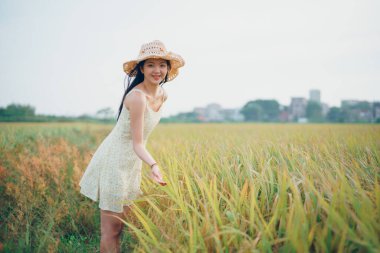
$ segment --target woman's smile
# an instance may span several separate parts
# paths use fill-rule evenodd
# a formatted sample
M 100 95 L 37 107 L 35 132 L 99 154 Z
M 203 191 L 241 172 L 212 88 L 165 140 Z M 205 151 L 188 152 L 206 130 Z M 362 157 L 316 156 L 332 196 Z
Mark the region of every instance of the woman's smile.
M 156 80 L 158 80 L 162 77 L 159 75 L 153 75 L 153 78 Z

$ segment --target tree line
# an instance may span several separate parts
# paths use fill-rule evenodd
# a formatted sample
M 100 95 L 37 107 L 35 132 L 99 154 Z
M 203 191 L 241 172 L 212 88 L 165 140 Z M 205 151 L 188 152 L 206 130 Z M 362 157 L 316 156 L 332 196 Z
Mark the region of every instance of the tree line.
M 375 116 L 374 109 L 370 103 L 366 101 L 359 102 L 359 103 L 341 108 L 339 107 L 330 107 L 326 115 L 323 115 L 322 107 L 321 104 L 315 101 L 308 100 L 305 111 L 305 116 L 308 120 L 308 122 L 333 122 L 337 123 L 354 122 L 365 122 L 371 120 L 376 123 L 380 123 L 380 118 L 374 118 Z M 259 100 L 250 101 L 244 105 L 240 112 L 240 113 L 244 115 L 245 121 L 272 122 L 276 122 L 280 121 L 280 115 L 281 111 L 290 113 L 288 105 L 281 110 L 280 105 L 276 100 L 265 100 L 257 99 Z M 295 118 L 296 122 L 299 119 Z
M 112 118 L 97 118 L 86 114 L 76 117 L 63 116 L 49 115 L 40 115 L 35 113 L 35 107 L 29 105 L 25 105 L 13 103 L 4 107 L 0 107 L 0 122 L 60 122 L 71 122 L 75 121 L 96 122 L 104 122 L 108 123 L 116 121 Z M 102 109 L 98 111 L 103 114 L 106 109 Z
M 98 122 L 115 123 L 115 118 L 112 109 L 108 108 L 101 109 L 93 116 L 86 114 L 76 117 L 48 115 L 36 115 L 34 106 L 17 104 L 12 103 L 5 107 L 0 107 L 0 122 L 45 122 L 49 121 L 62 122 L 80 121 L 91 122 Z M 309 122 L 331 122 L 335 123 L 356 122 L 369 122 L 363 119 L 363 114 L 368 117 L 374 117 L 374 109 L 369 102 L 363 101 L 357 104 L 343 107 L 331 107 L 325 116 L 323 115 L 321 105 L 317 102 L 309 100 L 306 107 L 305 116 Z M 244 117 L 244 121 L 249 122 L 281 122 L 280 115 L 283 112 L 289 113 L 289 107 L 285 105 L 282 109 L 280 105 L 276 100 L 267 100 L 257 99 L 246 103 L 239 111 Z M 190 112 L 188 113 L 182 113 L 178 115 L 173 120 L 163 118 L 162 122 L 198 122 L 196 112 Z M 371 121 L 380 124 L 380 118 L 376 118 Z M 297 121 L 296 117 L 293 121 Z

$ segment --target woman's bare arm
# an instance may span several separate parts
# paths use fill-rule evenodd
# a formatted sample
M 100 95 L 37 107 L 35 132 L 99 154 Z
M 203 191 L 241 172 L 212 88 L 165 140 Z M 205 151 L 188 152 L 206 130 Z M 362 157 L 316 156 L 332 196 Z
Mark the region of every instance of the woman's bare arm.
M 144 94 L 142 94 L 139 92 L 135 92 L 128 97 L 129 101 L 128 100 L 129 108 L 130 120 L 132 137 L 133 147 L 134 151 L 141 160 L 150 165 L 156 162 L 150 154 L 146 149 L 143 144 L 143 136 L 144 120 L 144 116 L 147 100 Z

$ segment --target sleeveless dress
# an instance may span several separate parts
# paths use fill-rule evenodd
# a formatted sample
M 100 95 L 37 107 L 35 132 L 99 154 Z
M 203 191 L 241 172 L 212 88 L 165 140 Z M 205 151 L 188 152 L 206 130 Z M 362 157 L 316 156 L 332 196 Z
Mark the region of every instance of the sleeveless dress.
M 130 126 L 130 118 L 129 111 L 123 103 L 122 109 L 118 121 L 112 130 L 102 142 L 93 155 L 81 179 L 79 184 L 81 188 L 80 193 L 95 201 L 99 201 L 99 208 L 103 210 L 107 210 L 119 213 L 123 213 L 123 206 L 131 205 L 132 201 L 140 197 L 143 193 L 140 188 L 141 179 L 142 161 L 133 150 L 132 136 Z M 144 115 L 143 144 L 146 145 L 149 135 L 158 124 L 161 118 L 161 113 L 164 103 L 162 99 L 162 104 L 157 112 L 150 108 L 147 101 Z M 147 96 L 143 91 L 134 87 L 126 96 L 130 94 L 134 91 L 140 92 Z

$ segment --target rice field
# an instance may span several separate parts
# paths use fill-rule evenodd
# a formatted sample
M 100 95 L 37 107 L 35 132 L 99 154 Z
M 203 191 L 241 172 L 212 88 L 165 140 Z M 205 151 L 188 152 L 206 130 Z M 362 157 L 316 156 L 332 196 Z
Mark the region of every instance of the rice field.
M 149 167 L 144 164 L 141 189 L 145 194 L 135 202 L 130 219 L 124 221 L 126 225 L 122 239 L 123 251 L 148 252 L 380 252 L 380 125 L 363 124 L 159 124 L 148 140 L 147 148 L 160 165 L 161 170 L 168 185 L 164 187 L 154 183 L 148 176 Z M 95 149 L 111 130 L 113 125 L 74 123 L 1 123 L 0 131 L 0 248 L 7 252 L 99 252 L 100 228 L 99 211 L 96 203 L 80 195 L 78 183 Z

